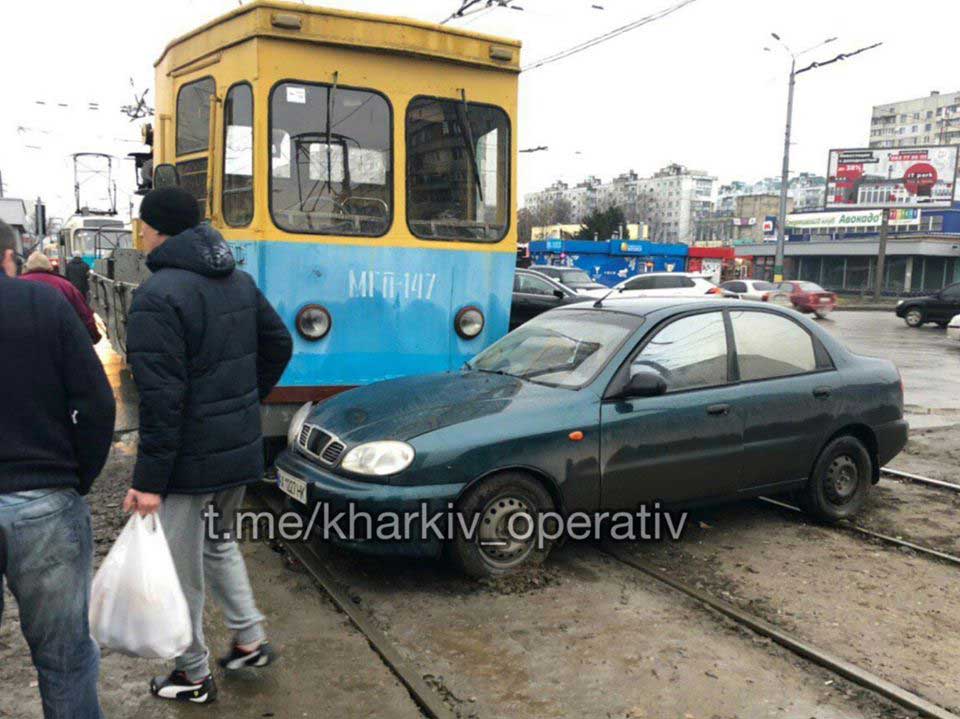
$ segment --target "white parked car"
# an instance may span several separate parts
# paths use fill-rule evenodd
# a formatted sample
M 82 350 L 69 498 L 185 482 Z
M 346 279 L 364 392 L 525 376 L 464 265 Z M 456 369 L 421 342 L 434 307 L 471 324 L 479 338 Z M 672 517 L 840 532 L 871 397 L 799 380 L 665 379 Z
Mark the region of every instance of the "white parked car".
M 694 273 L 672 272 L 651 272 L 629 278 L 609 288 L 591 290 L 580 293 L 593 297 L 603 297 L 612 291 L 611 297 L 699 296 L 711 295 L 724 296 L 724 291 L 703 275 Z
M 723 282 L 719 285 L 721 289 L 738 295 L 742 299 L 761 301 L 767 301 L 777 291 L 777 285 L 766 281 L 750 279 L 742 279 L 740 280 L 731 280 Z
M 952 318 L 947 326 L 947 337 L 954 341 L 960 341 L 960 313 Z

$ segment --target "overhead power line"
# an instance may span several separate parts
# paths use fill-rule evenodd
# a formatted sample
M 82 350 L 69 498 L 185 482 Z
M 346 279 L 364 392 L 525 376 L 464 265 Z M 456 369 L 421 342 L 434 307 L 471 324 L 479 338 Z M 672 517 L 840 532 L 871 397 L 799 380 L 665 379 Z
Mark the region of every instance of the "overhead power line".
M 660 11 L 644 17 L 579 44 L 538 60 L 522 68 L 524 72 L 540 68 L 546 65 L 562 60 L 579 53 L 638 28 L 670 15 L 698 0 L 683 0 Z

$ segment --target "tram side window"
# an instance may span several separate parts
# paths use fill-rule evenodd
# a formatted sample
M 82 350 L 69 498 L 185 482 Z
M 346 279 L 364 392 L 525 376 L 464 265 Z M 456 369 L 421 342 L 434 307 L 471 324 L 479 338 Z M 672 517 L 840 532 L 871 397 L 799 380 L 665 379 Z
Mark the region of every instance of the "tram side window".
M 177 99 L 176 136 L 177 156 L 208 150 L 209 145 L 210 97 L 215 93 L 215 81 L 211 78 L 204 78 L 181 87 Z M 206 217 L 206 200 L 208 160 L 204 157 L 178 162 L 177 167 L 181 187 L 195 196 L 200 207 L 201 217 Z
M 215 82 L 213 78 L 207 77 L 183 86 L 178 93 L 176 125 L 176 148 L 177 156 L 207 150 L 209 145 L 210 98 L 215 93 Z
M 224 170 L 222 206 L 224 219 L 227 224 L 234 226 L 246 226 L 253 218 L 254 197 L 253 192 L 253 105 L 252 90 L 248 84 L 240 84 L 232 87 L 227 94 L 224 104 Z
M 391 109 L 385 97 L 375 92 L 326 85 L 288 82 L 277 85 L 271 93 L 270 124 L 271 171 L 270 208 L 275 225 L 288 232 L 338 235 L 381 236 L 387 232 L 392 218 L 392 178 Z
M 425 239 L 498 242 L 504 237 L 509 226 L 510 138 L 509 119 L 504 111 L 495 107 L 433 97 L 419 97 L 410 102 L 406 115 L 408 225 L 414 234 Z

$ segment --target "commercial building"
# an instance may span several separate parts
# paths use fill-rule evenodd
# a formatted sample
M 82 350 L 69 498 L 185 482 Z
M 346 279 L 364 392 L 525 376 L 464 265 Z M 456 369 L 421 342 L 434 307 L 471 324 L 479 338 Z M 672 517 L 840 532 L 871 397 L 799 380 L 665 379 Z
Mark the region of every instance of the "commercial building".
M 578 224 L 554 224 L 556 225 L 538 226 L 531 228 L 531 240 L 562 239 L 577 239 L 582 226 Z M 640 240 L 648 239 L 648 227 L 642 223 L 627 223 L 624 227 L 625 239 Z
M 879 235 L 882 216 L 880 210 L 851 210 L 792 214 L 787 216 L 784 273 L 787 278 L 813 281 L 831 290 L 845 292 L 864 292 L 873 288 L 879 250 Z M 950 282 L 960 281 L 960 208 L 930 210 L 926 209 L 905 208 L 892 211 L 884 269 L 883 291 L 890 296 L 934 292 Z M 772 279 L 775 245 L 773 241 L 738 244 L 735 251 L 744 268 L 745 275 L 761 279 Z
M 685 270 L 689 251 L 693 249 L 682 243 L 669 244 L 639 241 L 620 240 L 594 241 L 550 239 L 530 242 L 529 252 L 533 264 L 545 264 L 559 266 L 576 267 L 584 270 L 596 281 L 611 287 L 628 277 L 647 272 L 658 271 L 679 272 Z
M 942 93 L 934 91 L 925 97 L 874 106 L 871 119 L 869 147 L 874 148 L 884 148 L 952 144 L 960 144 L 960 92 Z

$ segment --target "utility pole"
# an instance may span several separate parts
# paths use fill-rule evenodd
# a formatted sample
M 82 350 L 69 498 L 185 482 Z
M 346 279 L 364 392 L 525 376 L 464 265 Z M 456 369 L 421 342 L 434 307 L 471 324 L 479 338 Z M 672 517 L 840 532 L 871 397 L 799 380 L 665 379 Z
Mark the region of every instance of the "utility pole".
M 2 176 L 2 170 L 0 170 L 0 198 L 4 198 L 4 190 Z
M 792 56 L 791 67 L 789 78 L 787 112 L 782 169 L 777 228 L 777 237 L 774 266 L 774 282 L 780 282 L 784 281 L 783 272 L 785 245 L 785 226 L 787 210 L 789 175 L 789 162 L 794 94 L 796 79 L 796 56 Z
M 889 228 L 889 216 L 890 210 L 885 208 L 881 210 L 882 214 L 882 219 L 880 228 L 878 252 L 874 282 L 874 300 L 879 302 L 881 298 L 885 268 L 885 262 L 887 247 L 887 243 Z
M 848 53 L 842 53 L 831 59 L 823 62 L 813 62 L 809 65 L 798 70 L 796 68 L 796 60 L 804 54 L 836 40 L 838 38 L 832 37 L 806 50 L 796 53 L 775 32 L 770 35 L 791 55 L 791 66 L 789 80 L 787 109 L 780 198 L 778 216 L 777 237 L 774 266 L 774 282 L 783 281 L 783 268 L 785 249 L 785 229 L 789 176 L 789 158 L 791 137 L 794 94 L 796 76 L 805 72 L 832 64 L 877 47 L 883 43 L 876 43 Z M 769 47 L 763 50 L 771 51 Z

